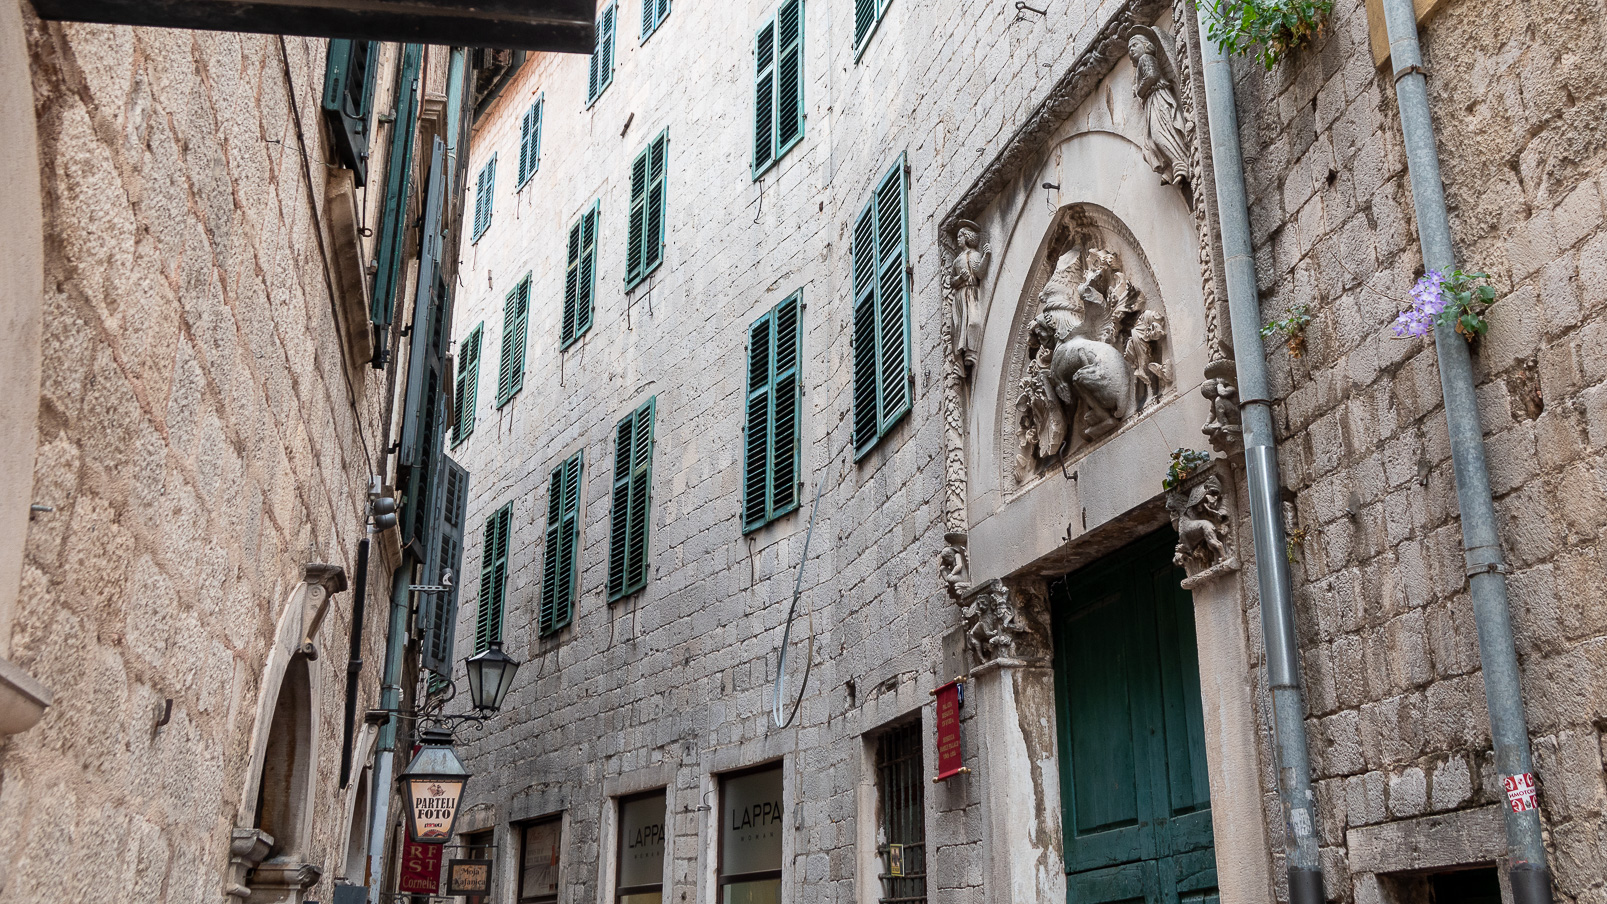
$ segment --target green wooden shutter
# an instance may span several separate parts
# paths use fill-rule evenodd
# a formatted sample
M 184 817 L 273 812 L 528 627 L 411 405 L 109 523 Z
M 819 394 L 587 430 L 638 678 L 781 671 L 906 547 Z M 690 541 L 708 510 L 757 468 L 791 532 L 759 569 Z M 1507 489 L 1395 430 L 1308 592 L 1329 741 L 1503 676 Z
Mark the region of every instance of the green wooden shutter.
M 852 242 L 854 278 L 854 438 L 857 455 L 862 455 L 911 408 L 911 387 L 908 284 L 906 268 L 906 192 L 902 158 L 884 176 L 856 222 Z
M 388 351 L 389 330 L 383 329 L 393 322 L 397 289 L 400 284 L 415 140 L 417 130 L 419 75 L 422 64 L 422 45 L 404 45 L 398 81 L 399 93 L 386 175 L 384 200 L 380 216 L 380 227 L 371 313 L 372 322 L 381 329 L 376 330 L 375 365 L 381 365 Z M 426 195 L 432 190 L 427 186 Z
M 872 27 L 878 19 L 880 0 L 855 0 L 855 36 L 854 40 L 856 48 L 864 42 Z
M 643 256 L 646 239 L 647 202 L 649 174 L 649 148 L 644 148 L 633 161 L 631 172 L 631 195 L 628 222 L 626 285 L 627 290 L 640 282 L 644 274 Z
M 527 274 L 505 299 L 504 328 L 501 344 L 496 404 L 499 408 L 508 402 L 522 387 L 524 369 L 528 314 L 532 275 Z
M 551 472 L 549 487 L 549 506 L 544 555 L 542 595 L 540 613 L 540 632 L 544 635 L 552 634 L 571 623 L 577 574 L 578 518 L 583 452 L 577 453 Z
M 378 42 L 336 39 L 330 41 L 326 58 L 325 83 L 322 107 L 334 138 L 335 149 L 341 165 L 354 171 L 358 185 L 366 183 L 366 168 L 369 155 L 370 124 L 375 76 L 379 53 Z
M 614 65 L 614 38 L 617 4 L 611 2 L 597 19 L 594 49 L 590 59 L 588 86 L 587 106 L 590 106 L 611 83 Z
M 776 157 L 780 157 L 803 135 L 803 86 L 802 57 L 803 51 L 802 0 L 788 0 L 779 9 L 776 19 Z
M 544 106 L 544 97 L 539 97 L 524 114 L 521 124 L 521 144 L 517 184 L 521 187 L 539 168 L 541 126 Z
M 491 222 L 493 210 L 495 173 L 497 154 L 493 153 L 490 159 L 481 170 L 477 177 L 472 241 L 477 241 L 488 228 Z
M 596 242 L 600 213 L 600 199 L 572 224 L 568 237 L 563 318 L 561 326 L 560 349 L 565 349 L 587 331 L 592 323 L 595 288 L 595 268 Z
M 756 74 L 755 79 L 754 148 L 753 173 L 756 179 L 776 158 L 774 118 L 775 114 L 775 58 L 774 47 L 775 25 L 771 19 L 758 32 L 755 39 Z
M 477 395 L 478 373 L 483 325 L 479 324 L 469 333 L 460 344 L 453 411 L 456 417 L 453 435 L 453 446 L 459 444 L 468 438 L 474 430 Z
M 412 467 L 426 461 L 426 448 L 433 448 L 440 438 L 424 427 L 425 419 L 433 415 L 426 390 L 433 384 L 437 391 L 444 376 L 444 339 L 441 325 L 450 315 L 444 283 L 440 276 L 446 171 L 444 142 L 436 138 L 433 145 L 420 237 L 420 251 L 409 350 L 408 372 L 399 449 L 399 463 L 405 467 Z
M 645 41 L 648 36 L 654 32 L 668 14 L 670 9 L 670 0 L 642 0 L 642 16 L 640 40 Z
M 631 204 L 628 228 L 626 290 L 633 288 L 655 269 L 662 260 L 665 223 L 666 179 L 668 133 L 666 129 L 650 142 L 633 161 L 631 179 Z
M 450 586 L 450 590 L 443 594 L 426 594 L 421 601 L 421 621 L 425 630 L 425 638 L 421 648 L 423 665 L 444 678 L 450 677 L 459 589 L 462 579 L 462 547 L 466 513 L 468 472 L 449 457 L 442 455 L 440 459 L 435 508 L 438 527 L 430 545 L 431 551 L 426 560 L 425 583 Z
M 651 471 L 655 400 L 651 399 L 619 423 L 616 432 L 616 453 L 611 512 L 610 551 L 608 589 L 611 602 L 644 587 L 648 576 Z
M 475 653 L 482 652 L 489 648 L 490 642 L 501 639 L 503 622 L 512 502 L 508 502 L 486 520 L 482 556 L 482 570 L 477 613 Z
M 799 371 L 801 344 L 800 324 L 801 292 L 794 293 L 750 326 L 748 349 L 748 386 L 744 439 L 743 530 L 754 529 L 797 507 L 798 432 L 801 415 L 801 388 Z

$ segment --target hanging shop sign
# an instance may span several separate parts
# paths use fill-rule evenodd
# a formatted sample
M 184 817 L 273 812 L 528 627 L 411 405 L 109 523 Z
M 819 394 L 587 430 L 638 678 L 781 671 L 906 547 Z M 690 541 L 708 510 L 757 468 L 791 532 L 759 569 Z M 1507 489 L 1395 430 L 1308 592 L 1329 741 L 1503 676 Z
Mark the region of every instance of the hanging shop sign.
M 439 890 L 443 845 L 404 841 L 401 873 L 398 885 L 399 892 L 434 895 Z
M 962 765 L 962 750 L 960 730 L 960 708 L 963 704 L 965 678 L 961 677 L 941 686 L 932 692 L 936 699 L 936 742 L 938 773 L 932 781 L 939 782 L 960 774 L 966 774 L 971 771 Z
M 492 860 L 469 859 L 455 859 L 448 862 L 446 896 L 490 895 L 490 883 Z
M 33 0 L 34 9 L 42 19 L 255 33 L 278 34 L 537 51 L 592 53 L 597 0 L 530 0 L 490 3 L 476 0 L 208 0 Z

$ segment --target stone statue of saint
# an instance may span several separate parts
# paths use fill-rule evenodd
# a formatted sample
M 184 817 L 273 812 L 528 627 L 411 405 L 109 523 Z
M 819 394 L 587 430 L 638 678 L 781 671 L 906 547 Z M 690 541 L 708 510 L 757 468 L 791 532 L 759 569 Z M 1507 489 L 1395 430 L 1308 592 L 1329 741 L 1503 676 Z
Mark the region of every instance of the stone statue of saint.
M 980 230 L 975 222 L 960 219 L 956 229 L 956 240 L 959 247 L 950 266 L 946 281 L 950 299 L 948 314 L 952 331 L 952 353 L 962 361 L 967 370 L 975 365 L 979 349 L 981 333 L 979 290 L 981 281 L 991 262 L 991 245 L 983 245 L 979 248 Z
M 1132 35 L 1128 42 L 1129 55 L 1136 69 L 1135 94 L 1143 103 L 1147 119 L 1148 139 L 1144 151 L 1145 159 L 1160 176 L 1165 185 L 1187 181 L 1189 156 L 1186 134 L 1188 125 L 1182 114 L 1170 73 L 1173 69 L 1168 58 L 1161 58 L 1165 51 L 1147 34 L 1141 31 Z

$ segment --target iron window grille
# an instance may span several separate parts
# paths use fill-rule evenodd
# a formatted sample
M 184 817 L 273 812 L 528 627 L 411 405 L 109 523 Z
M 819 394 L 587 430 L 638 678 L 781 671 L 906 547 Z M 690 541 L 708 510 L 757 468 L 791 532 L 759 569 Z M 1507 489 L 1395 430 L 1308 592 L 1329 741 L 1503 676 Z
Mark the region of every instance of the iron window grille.
M 882 904 L 926 904 L 926 882 L 924 807 L 925 774 L 923 760 L 921 722 L 917 720 L 884 731 L 877 739 L 876 760 L 879 820 L 878 850 L 881 862 Z

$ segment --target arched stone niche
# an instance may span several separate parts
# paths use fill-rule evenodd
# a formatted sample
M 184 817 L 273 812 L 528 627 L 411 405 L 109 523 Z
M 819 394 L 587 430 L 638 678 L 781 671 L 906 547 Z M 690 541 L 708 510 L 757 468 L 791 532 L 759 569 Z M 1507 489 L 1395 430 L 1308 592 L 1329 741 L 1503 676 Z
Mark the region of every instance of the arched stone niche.
M 1158 178 L 1144 152 L 1145 113 L 1133 90 L 1134 68 L 1125 59 L 1062 126 L 1044 151 L 990 207 L 979 224 L 996 249 L 999 264 L 984 288 L 984 331 L 970 395 L 966 436 L 970 574 L 975 581 L 1008 575 L 1043 558 L 1082 535 L 1158 497 L 1173 448 L 1202 445 L 1199 431 L 1210 411 L 1198 391 L 1209 356 L 1197 228 L 1186 192 Z M 1070 404 L 1067 443 L 1023 467 L 1017 462 L 1023 421 L 1017 403 L 1036 348 L 1032 327 L 1048 302 L 1059 305 L 1084 286 L 1092 247 L 1108 253 L 1115 262 L 1087 285 L 1108 298 L 1115 288 L 1133 307 L 1109 352 L 1121 359 L 1137 312 L 1147 311 L 1164 326 L 1163 336 L 1150 346 L 1167 373 L 1152 401 L 1139 388 L 1109 428 L 1084 434 L 1083 415 Z M 1107 318 L 1109 310 L 1087 302 L 1084 310 Z M 1095 341 L 1106 326 L 1086 330 Z

